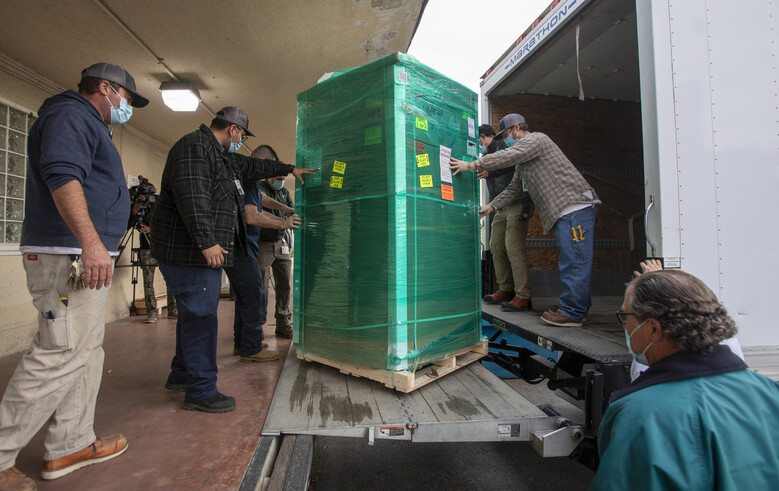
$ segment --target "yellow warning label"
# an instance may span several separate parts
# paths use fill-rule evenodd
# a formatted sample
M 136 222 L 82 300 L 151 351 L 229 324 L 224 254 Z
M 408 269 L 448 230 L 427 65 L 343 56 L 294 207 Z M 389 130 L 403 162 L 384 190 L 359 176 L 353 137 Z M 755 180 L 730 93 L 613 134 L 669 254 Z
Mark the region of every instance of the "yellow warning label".
M 429 155 L 427 154 L 420 154 L 422 155 L 417 155 L 416 158 L 417 166 L 420 167 L 429 166 L 430 164 Z
M 341 189 L 343 185 L 343 177 L 337 176 L 331 176 L 331 178 L 330 187 L 335 188 Z
M 432 175 L 421 175 L 420 178 L 421 187 L 425 188 L 428 187 L 433 187 L 433 180 Z
M 333 172 L 341 174 L 344 174 L 346 165 L 346 163 L 338 161 L 334 162 Z

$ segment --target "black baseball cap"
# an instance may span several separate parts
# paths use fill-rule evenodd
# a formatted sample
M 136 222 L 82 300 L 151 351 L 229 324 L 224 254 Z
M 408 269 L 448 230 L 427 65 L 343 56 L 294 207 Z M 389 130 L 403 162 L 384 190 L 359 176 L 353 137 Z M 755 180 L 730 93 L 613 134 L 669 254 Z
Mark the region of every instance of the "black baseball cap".
M 216 118 L 239 126 L 245 130 L 246 135 L 254 137 L 255 135 L 248 130 L 248 117 L 244 111 L 237 107 L 233 106 L 225 106 L 216 113 Z
M 521 124 L 526 122 L 524 117 L 521 114 L 511 113 L 502 118 L 499 123 L 499 131 L 496 136 L 498 138 L 502 138 L 501 135 L 508 129 L 516 125 L 517 124 Z
M 119 84 L 133 95 L 131 106 L 139 108 L 145 107 L 150 101 L 137 92 L 135 83 L 133 77 L 125 70 L 120 66 L 102 62 L 96 63 L 82 70 L 81 74 L 81 78 L 92 77 L 105 80 Z
M 482 136 L 488 137 L 489 136 L 494 136 L 495 132 L 493 128 L 490 124 L 483 124 L 479 126 L 479 135 Z

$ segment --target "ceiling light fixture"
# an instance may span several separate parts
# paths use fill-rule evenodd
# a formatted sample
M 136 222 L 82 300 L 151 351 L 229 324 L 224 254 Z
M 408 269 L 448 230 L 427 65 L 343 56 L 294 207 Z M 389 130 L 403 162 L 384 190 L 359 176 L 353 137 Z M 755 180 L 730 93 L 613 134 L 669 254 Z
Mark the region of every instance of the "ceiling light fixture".
M 177 81 L 168 81 L 162 83 L 159 88 L 165 105 L 175 111 L 196 111 L 201 100 L 199 93 L 189 82 Z

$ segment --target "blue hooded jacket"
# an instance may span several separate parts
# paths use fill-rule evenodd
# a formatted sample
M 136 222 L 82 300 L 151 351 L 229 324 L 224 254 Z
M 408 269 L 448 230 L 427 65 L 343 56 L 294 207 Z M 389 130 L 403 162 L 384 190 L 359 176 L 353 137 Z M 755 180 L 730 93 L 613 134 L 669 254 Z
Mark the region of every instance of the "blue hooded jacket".
M 46 99 L 38 112 L 38 118 L 31 128 L 28 140 L 29 163 L 26 184 L 25 214 L 21 242 L 21 247 L 57 247 L 78 248 L 82 247 L 58 212 L 51 193 L 70 181 L 78 180 L 82 186 L 91 219 L 107 251 L 116 251 L 120 240 L 126 230 L 130 209 L 130 200 L 120 156 L 111 138 L 111 132 L 95 107 L 86 99 L 75 91 L 70 90 Z

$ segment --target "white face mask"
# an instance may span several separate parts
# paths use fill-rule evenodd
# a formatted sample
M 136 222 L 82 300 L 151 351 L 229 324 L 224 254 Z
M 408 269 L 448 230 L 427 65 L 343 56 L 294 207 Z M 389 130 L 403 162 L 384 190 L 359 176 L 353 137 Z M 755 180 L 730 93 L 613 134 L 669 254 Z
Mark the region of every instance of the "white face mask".
M 634 353 L 631 346 L 631 339 L 632 335 L 636 333 L 648 320 L 648 318 L 638 326 L 632 333 L 628 334 L 627 330 L 625 330 L 626 344 L 631 354 L 636 361 L 644 365 L 649 365 L 649 364 L 645 356 L 645 354 L 650 347 L 654 344 L 651 341 L 642 352 L 638 354 Z

